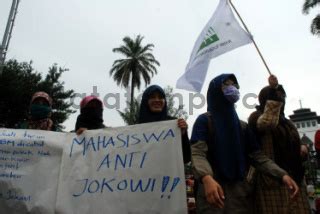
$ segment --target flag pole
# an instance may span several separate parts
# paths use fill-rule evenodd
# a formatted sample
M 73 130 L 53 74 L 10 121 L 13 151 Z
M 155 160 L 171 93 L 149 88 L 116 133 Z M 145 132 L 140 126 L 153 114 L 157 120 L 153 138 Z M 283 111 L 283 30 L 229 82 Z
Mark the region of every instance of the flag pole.
M 242 18 L 237 10 L 233 4 L 231 0 L 229 0 L 230 3 L 233 9 L 236 13 L 244 27 L 247 32 L 251 35 L 251 39 L 257 51 L 265 66 L 269 74 L 271 75 L 271 72 L 263 56 L 251 34 L 248 28 L 244 22 Z

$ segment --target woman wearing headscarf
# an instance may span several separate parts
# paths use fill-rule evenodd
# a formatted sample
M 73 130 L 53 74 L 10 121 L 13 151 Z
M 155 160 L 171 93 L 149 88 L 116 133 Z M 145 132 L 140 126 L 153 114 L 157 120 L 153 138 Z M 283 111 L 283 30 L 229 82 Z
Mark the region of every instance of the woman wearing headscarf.
M 280 168 L 260 152 L 258 144 L 252 132 L 247 124 L 239 120 L 234 104 L 239 100 L 238 82 L 234 74 L 222 74 L 213 79 L 210 83 L 207 94 L 207 108 L 208 112 L 199 116 L 194 124 L 192 133 L 191 142 L 192 160 L 196 177 L 198 182 L 198 188 L 196 196 L 197 210 L 197 214 L 236 213 L 241 213 L 245 214 L 252 213 L 252 194 L 251 187 L 246 178 L 250 163 L 256 166 L 257 169 L 272 176 L 287 185 L 292 191 L 292 198 L 297 193 L 298 188 L 292 179 L 288 176 L 286 172 Z
M 249 118 L 249 124 L 255 132 L 261 142 L 263 152 L 266 155 L 282 168 L 287 171 L 292 178 L 293 178 L 300 188 L 300 191 L 294 200 L 290 200 L 287 192 L 282 184 L 275 180 L 267 176 L 256 173 L 256 192 L 255 196 L 256 200 L 255 208 L 255 212 L 263 214 L 266 213 L 295 213 L 299 214 L 310 213 L 310 208 L 307 197 L 305 184 L 303 184 L 304 174 L 304 169 L 302 163 L 302 158 L 307 154 L 307 149 L 305 145 L 301 145 L 300 137 L 296 128 L 292 122 L 286 118 L 284 113 L 286 92 L 282 86 L 278 84 L 277 78 L 272 74 L 269 78 L 269 86 L 264 87 L 259 94 L 259 101 L 260 105 L 256 107 L 257 111 L 253 112 Z
M 165 93 L 161 87 L 157 85 L 152 85 L 147 88 L 144 92 L 141 101 L 139 114 L 138 123 L 145 123 L 154 122 L 178 119 L 168 115 L 167 103 Z M 182 145 L 183 157 L 184 163 L 190 162 L 190 157 L 191 155 L 188 135 L 187 130 L 188 125 L 185 120 L 180 118 L 177 123 L 178 127 L 181 128 L 182 140 L 181 139 Z
M 105 126 L 103 123 L 103 104 L 101 100 L 97 97 L 92 95 L 88 96 L 85 96 L 80 103 L 80 114 L 77 118 L 76 124 L 75 126 L 75 130 L 77 134 L 78 135 L 82 134 L 84 130 L 89 130 L 105 128 Z
M 25 122 L 19 125 L 19 128 L 24 129 L 34 129 L 41 130 L 56 131 L 56 129 L 53 124 L 53 122 L 50 117 L 51 117 L 52 107 L 52 100 L 50 96 L 45 92 L 41 91 L 34 93 L 31 99 L 29 110 L 30 114 L 28 121 Z

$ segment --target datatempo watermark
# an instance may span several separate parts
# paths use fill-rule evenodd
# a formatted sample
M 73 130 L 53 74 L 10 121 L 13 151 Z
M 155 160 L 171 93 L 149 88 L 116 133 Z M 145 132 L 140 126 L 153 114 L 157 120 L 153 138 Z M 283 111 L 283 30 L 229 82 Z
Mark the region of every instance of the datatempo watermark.
M 121 102 L 123 105 L 122 99 L 124 99 L 125 107 L 126 108 L 130 107 L 128 106 L 130 99 L 130 94 L 127 92 L 123 94 L 119 93 L 120 92 L 114 93 L 108 93 L 101 95 L 98 91 L 98 87 L 93 85 L 93 89 L 91 93 L 75 93 L 74 97 L 69 100 L 71 104 L 74 109 L 80 109 L 80 101 L 85 97 L 91 95 L 98 97 L 102 100 L 105 108 L 109 109 L 120 110 L 125 108 L 121 106 Z M 183 105 L 187 111 L 189 115 L 193 115 L 195 109 L 200 109 L 206 106 L 206 96 L 200 93 L 188 92 L 188 100 L 187 105 L 184 101 L 184 96 L 180 93 L 172 93 L 172 97 L 174 101 L 177 106 Z M 247 93 L 241 96 L 240 103 L 238 100 L 237 105 L 241 104 L 246 108 L 249 109 L 255 109 L 256 105 L 258 105 L 257 94 L 253 93 Z M 140 102 L 143 93 L 139 93 L 136 99 Z

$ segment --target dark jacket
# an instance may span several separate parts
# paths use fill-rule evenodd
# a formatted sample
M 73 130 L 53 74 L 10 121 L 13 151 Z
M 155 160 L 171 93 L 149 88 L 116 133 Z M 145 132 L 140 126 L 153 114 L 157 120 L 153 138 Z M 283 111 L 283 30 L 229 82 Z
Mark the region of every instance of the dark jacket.
M 224 96 L 221 88 L 224 82 L 228 79 L 232 79 L 235 84 L 239 83 L 233 74 L 223 74 L 213 79 L 210 83 L 207 94 L 208 111 L 210 114 L 203 114 L 198 117 L 193 127 L 192 135 L 191 139 L 192 159 L 194 166 L 196 175 L 200 178 L 206 175 L 211 175 L 217 180 L 221 182 L 232 182 L 244 180 L 250 163 L 254 165 L 262 171 L 267 173 L 275 177 L 283 177 L 286 173 L 260 152 L 259 145 L 252 131 L 245 123 L 240 121 L 234 108 L 234 104 L 228 101 Z

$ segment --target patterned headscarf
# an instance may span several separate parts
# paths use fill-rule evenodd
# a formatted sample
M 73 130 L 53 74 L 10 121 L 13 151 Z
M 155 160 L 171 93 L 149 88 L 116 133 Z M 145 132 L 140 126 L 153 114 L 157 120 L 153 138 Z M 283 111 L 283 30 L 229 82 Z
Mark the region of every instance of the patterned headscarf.
M 32 97 L 31 101 L 31 105 L 36 99 L 41 98 L 42 98 L 47 101 L 49 106 L 52 106 L 52 99 L 46 92 L 40 91 L 35 93 L 34 94 Z
M 36 118 L 30 117 L 29 121 L 28 122 L 28 127 L 29 129 L 46 130 L 52 130 L 53 128 L 53 122 L 50 118 L 51 116 L 51 112 L 44 118 Z M 30 106 L 30 111 L 32 107 L 32 106 L 36 100 L 40 98 L 46 100 L 48 105 L 50 108 L 51 110 L 52 103 L 52 99 L 46 92 L 40 91 L 35 93 L 34 94 L 31 99 Z

